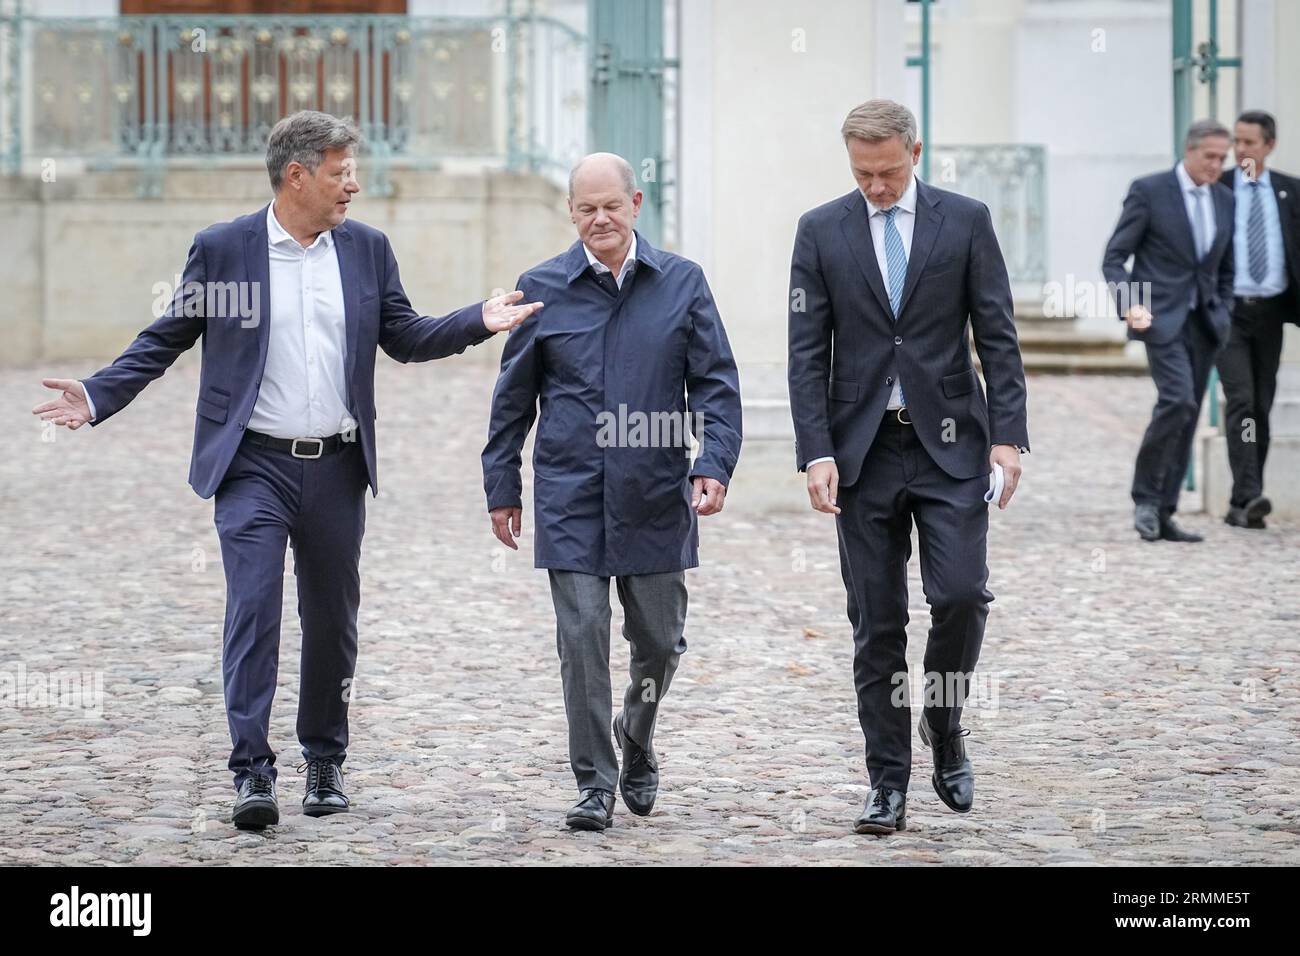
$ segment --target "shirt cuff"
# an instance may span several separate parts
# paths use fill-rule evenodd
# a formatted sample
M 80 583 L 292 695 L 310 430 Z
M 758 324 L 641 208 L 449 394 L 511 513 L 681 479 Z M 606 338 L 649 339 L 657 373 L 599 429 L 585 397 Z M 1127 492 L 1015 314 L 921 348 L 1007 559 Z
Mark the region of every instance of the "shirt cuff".
M 97 417 L 96 409 L 89 391 L 83 382 L 79 381 L 83 391 L 88 406 L 90 418 L 89 419 L 92 423 Z
M 828 456 L 814 459 L 806 463 L 805 468 L 811 467 L 813 465 L 823 462 L 828 462 L 826 461 L 834 462 L 835 460 L 833 456 Z

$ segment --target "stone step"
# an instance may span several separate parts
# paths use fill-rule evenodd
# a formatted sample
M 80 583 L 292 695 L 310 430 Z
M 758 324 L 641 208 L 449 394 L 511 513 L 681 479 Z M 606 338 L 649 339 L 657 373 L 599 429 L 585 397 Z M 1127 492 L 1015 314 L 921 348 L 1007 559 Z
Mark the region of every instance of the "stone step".
M 1295 397 L 1278 397 L 1275 401 L 1269 416 L 1269 426 L 1271 438 L 1284 437 L 1300 438 L 1300 396 Z
M 1022 351 L 1022 358 L 1026 372 L 1041 374 L 1138 375 L 1147 375 L 1147 365 L 1142 357 L 1131 357 L 1121 352 L 1116 353 L 1094 354 L 1064 352 Z
M 1127 344 L 1125 338 L 1096 333 L 1084 333 L 1067 329 L 1047 329 L 1032 326 L 1028 328 L 1018 328 L 1017 332 L 1022 353 L 1035 352 L 1059 354 L 1123 355 Z

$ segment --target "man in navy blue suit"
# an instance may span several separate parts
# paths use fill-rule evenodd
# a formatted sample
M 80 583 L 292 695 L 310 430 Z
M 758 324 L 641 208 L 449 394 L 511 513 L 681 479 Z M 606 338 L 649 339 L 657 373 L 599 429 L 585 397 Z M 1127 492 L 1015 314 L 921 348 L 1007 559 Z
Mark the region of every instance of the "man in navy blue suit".
M 270 709 L 276 687 L 285 546 L 293 546 L 303 636 L 298 731 L 307 773 L 304 813 L 319 816 L 349 810 L 340 772 L 348 742 L 348 693 L 356 659 L 360 547 L 364 529 L 364 490 L 377 494 L 373 373 L 377 347 L 402 363 L 446 357 L 512 328 L 542 306 L 517 304 L 523 293 L 508 293 L 439 318 L 420 316 L 407 300 L 390 243 L 380 231 L 346 218 L 350 201 L 359 191 L 354 151 L 361 134 L 351 123 L 317 111 L 300 111 L 281 120 L 268 137 L 267 165 L 275 200 L 255 213 L 198 232 L 171 305 L 112 364 L 84 380 L 45 379 L 61 395 L 33 409 L 41 418 L 72 429 L 110 419 L 202 336 L 202 364 L 189 483 L 202 498 L 213 497 L 227 585 L 222 664 L 237 797 L 231 819 L 239 828 L 258 829 L 278 822 L 275 756 L 268 739 Z
M 1186 473 L 1209 371 L 1229 337 L 1234 284 L 1233 228 L 1235 203 L 1231 189 L 1219 182 L 1231 137 L 1227 129 L 1213 120 L 1193 122 L 1185 138 L 1184 159 L 1172 169 L 1134 180 L 1103 257 L 1103 273 L 1108 284 L 1116 288 L 1120 316 L 1128 324 L 1128 338 L 1144 342 L 1158 397 L 1138 454 L 1131 494 L 1135 505 L 1135 528 L 1145 541 L 1201 542 L 1203 536 L 1183 529 L 1174 519 L 1180 488 Z M 1133 256 L 1131 272 L 1124 265 Z
M 974 776 L 960 724 L 993 595 L 988 590 L 987 541 L 990 470 L 1006 476 L 996 505 L 1006 508 L 1019 485 L 1021 450 L 1028 451 L 1025 380 L 1014 321 L 1010 283 L 987 207 L 976 200 L 933 187 L 913 175 L 922 153 L 915 118 L 902 104 L 875 98 L 851 110 L 841 130 L 856 188 L 802 215 L 795 236 L 790 278 L 788 374 L 797 468 L 806 472 L 810 506 L 835 517 L 854 644 L 854 677 L 871 787 L 855 831 L 880 834 L 904 830 L 911 767 L 910 706 L 897 692 L 906 680 L 907 573 L 913 520 L 918 532 L 922 585 L 932 613 L 925 655 L 926 689 L 918 733 L 933 755 L 932 785 L 947 807 L 963 814 L 974 805 Z M 988 392 L 983 391 L 969 351 L 972 334 Z

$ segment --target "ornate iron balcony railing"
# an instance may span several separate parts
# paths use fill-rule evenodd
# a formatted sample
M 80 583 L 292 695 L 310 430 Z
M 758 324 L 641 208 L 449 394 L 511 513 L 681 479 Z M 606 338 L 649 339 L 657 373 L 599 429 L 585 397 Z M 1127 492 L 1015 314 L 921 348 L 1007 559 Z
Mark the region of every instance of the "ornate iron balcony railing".
M 391 164 L 432 165 L 453 158 L 469 158 L 561 176 L 586 147 L 587 37 L 560 20 L 530 14 L 487 17 L 335 16 L 131 16 L 104 18 L 45 18 L 11 13 L 0 17 L 0 163 L 11 173 L 43 159 L 76 156 L 98 167 L 130 163 L 142 169 L 142 193 L 156 194 L 166 165 L 189 158 L 213 163 L 262 155 L 270 129 L 283 114 L 308 107 L 356 119 L 364 135 L 371 187 L 385 192 Z

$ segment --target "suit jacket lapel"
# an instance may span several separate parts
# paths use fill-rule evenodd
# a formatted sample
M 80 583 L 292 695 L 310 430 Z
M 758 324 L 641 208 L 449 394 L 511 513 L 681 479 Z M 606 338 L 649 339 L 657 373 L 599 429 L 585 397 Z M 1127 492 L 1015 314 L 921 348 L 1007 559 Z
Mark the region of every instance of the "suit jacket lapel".
M 1293 205 L 1297 200 L 1293 188 L 1288 188 L 1288 182 L 1273 172 L 1270 178 L 1275 195 L 1284 251 L 1287 261 L 1284 265 L 1284 271 L 1300 271 L 1300 261 L 1297 257 L 1300 251 L 1296 249 L 1294 231 L 1290 226 L 1295 220 Z M 1294 187 L 1295 183 L 1289 184 Z
M 1214 198 L 1215 204 L 1216 225 L 1216 246 L 1219 244 L 1217 240 L 1226 236 L 1225 246 L 1233 241 L 1235 230 L 1235 199 L 1230 188 L 1227 195 L 1211 187 L 1211 194 Z
M 892 320 L 893 314 L 878 264 L 868 220 L 869 212 L 865 198 L 857 191 L 846 198 L 845 211 L 841 219 L 841 227 L 851 252 L 873 293 L 888 317 Z
M 908 263 L 907 276 L 900 302 L 900 318 L 912 293 L 916 287 L 936 240 L 944 217 L 938 210 L 939 196 L 918 179 L 917 186 L 917 197 L 914 228 Z
M 245 234 L 245 266 L 247 278 L 259 291 L 259 312 L 257 328 L 258 355 L 256 381 L 260 381 L 264 371 L 268 350 L 271 315 L 268 236 L 266 219 L 268 206 L 259 213 Z
M 345 222 L 334 229 L 335 247 L 339 265 L 344 302 L 347 346 L 346 365 L 346 379 L 350 396 L 353 392 L 352 385 L 356 359 L 360 306 L 360 293 L 355 242 Z
M 1193 267 L 1200 262 L 1196 251 L 1194 235 L 1185 200 L 1176 171 L 1171 170 L 1167 176 L 1166 181 L 1169 193 L 1176 205 L 1179 215 L 1172 218 L 1180 225 L 1174 227 L 1179 234 L 1181 244 Z

